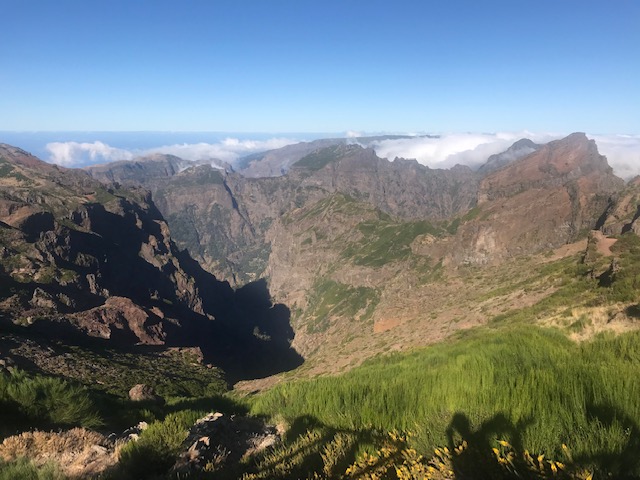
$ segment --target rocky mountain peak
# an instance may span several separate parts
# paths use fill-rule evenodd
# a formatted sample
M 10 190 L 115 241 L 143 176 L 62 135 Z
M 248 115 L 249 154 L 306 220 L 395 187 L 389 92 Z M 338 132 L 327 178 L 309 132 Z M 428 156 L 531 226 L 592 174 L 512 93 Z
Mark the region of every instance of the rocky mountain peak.
M 496 154 L 490 156 L 485 164 L 484 164 L 478 169 L 478 173 L 482 175 L 486 175 L 501 168 L 506 165 L 526 156 L 538 150 L 541 146 L 526 138 L 524 138 L 517 141 L 509 147 L 506 151 Z
M 484 178 L 480 184 L 479 203 L 502 197 L 508 197 L 533 188 L 542 188 L 560 185 L 585 176 L 601 174 L 608 178 L 614 178 L 613 173 L 604 156 L 600 155 L 594 141 L 588 139 L 584 133 L 574 133 L 564 138 L 548 143 L 529 155 L 508 165 Z

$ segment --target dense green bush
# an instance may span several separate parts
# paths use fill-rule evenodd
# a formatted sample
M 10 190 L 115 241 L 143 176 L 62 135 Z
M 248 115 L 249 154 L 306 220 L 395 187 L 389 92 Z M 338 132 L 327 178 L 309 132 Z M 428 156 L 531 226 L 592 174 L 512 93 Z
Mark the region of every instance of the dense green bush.
M 205 415 L 206 411 L 184 410 L 166 416 L 165 420 L 152 423 L 141 435 L 137 441 L 128 443 L 120 453 L 120 463 L 118 472 L 114 474 L 114 478 L 125 478 L 136 479 L 153 478 L 166 472 L 174 464 L 181 445 L 187 437 L 189 429 L 197 419 Z
M 15 370 L 9 374 L 0 374 L 0 419 L 3 430 L 2 434 L 10 433 L 12 429 L 40 427 L 47 428 L 62 426 L 81 426 L 89 428 L 94 428 L 102 425 L 102 421 L 87 389 L 58 378 L 35 375 L 28 375 L 25 371 Z

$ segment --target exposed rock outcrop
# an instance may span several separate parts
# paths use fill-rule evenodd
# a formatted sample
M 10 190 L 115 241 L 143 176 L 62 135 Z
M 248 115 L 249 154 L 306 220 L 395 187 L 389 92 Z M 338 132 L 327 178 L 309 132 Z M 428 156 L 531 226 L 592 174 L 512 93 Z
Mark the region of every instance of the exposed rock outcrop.
M 236 463 L 243 458 L 259 452 L 277 443 L 280 439 L 275 427 L 267 425 L 256 418 L 236 416 L 227 416 L 220 413 L 211 413 L 197 421 L 191 429 L 187 438 L 183 443 L 183 450 L 172 469 L 174 473 L 182 475 L 189 474 L 195 474 L 205 470 L 214 471 Z

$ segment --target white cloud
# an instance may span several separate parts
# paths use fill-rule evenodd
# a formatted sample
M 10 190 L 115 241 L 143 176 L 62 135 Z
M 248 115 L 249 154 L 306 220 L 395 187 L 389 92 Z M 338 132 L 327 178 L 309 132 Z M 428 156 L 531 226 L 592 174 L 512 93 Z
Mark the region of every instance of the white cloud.
M 253 153 L 279 148 L 300 141 L 286 138 L 273 138 L 265 140 L 242 140 L 235 138 L 227 138 L 218 143 L 175 144 L 145 149 L 126 150 L 113 147 L 98 141 L 91 143 L 65 142 L 56 142 L 47 144 L 46 148 L 50 153 L 49 161 L 63 166 L 74 167 L 120 160 L 130 160 L 136 157 L 156 153 L 171 154 L 187 160 L 199 161 L 213 159 L 218 159 L 231 163 L 243 156 Z
M 120 160 L 129 160 L 134 158 L 134 154 L 129 151 L 112 147 L 100 141 L 96 141 L 92 143 L 66 142 L 55 142 L 46 144 L 46 148 L 50 153 L 49 161 L 56 164 L 68 167 L 91 164 L 108 162 Z
M 596 141 L 600 153 L 606 156 L 609 164 L 613 169 L 615 174 L 627 180 L 637 175 L 640 175 L 640 135 L 594 135 L 588 134 L 588 137 Z
M 504 151 L 516 141 L 522 138 L 528 138 L 537 143 L 544 143 L 566 136 L 566 134 L 524 132 L 503 132 L 492 134 L 445 134 L 435 138 L 420 136 L 408 139 L 384 140 L 371 144 L 378 155 L 392 160 L 396 157 L 413 158 L 422 164 L 434 168 L 449 168 L 457 164 L 461 164 L 476 168 L 486 161 L 490 155 Z M 627 180 L 640 174 L 640 135 L 596 135 L 588 134 L 587 136 L 596 141 L 600 154 L 605 155 L 615 174 Z
M 504 151 L 516 141 L 522 138 L 529 138 L 535 142 L 544 143 L 563 136 L 554 134 L 534 134 L 530 132 L 502 132 L 494 134 L 476 134 L 472 133 L 452 134 L 443 134 L 436 138 L 421 136 L 405 139 L 393 139 L 374 142 L 369 146 L 374 148 L 379 156 L 392 160 L 396 157 L 415 159 L 422 164 L 434 168 L 449 168 L 457 164 L 467 165 L 473 168 L 477 167 L 484 163 L 490 155 Z
M 231 163 L 243 156 L 258 152 L 280 148 L 299 141 L 285 138 L 274 138 L 266 140 L 242 140 L 235 138 L 227 138 L 216 144 L 201 143 L 195 144 L 180 144 L 160 147 L 149 150 L 148 152 L 173 154 L 184 159 L 197 161 L 201 160 L 218 159 Z

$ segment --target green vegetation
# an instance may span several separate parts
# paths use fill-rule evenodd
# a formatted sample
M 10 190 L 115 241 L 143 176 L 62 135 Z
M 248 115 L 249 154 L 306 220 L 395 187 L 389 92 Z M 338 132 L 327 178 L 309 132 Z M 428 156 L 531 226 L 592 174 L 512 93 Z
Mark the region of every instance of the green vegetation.
M 152 423 L 141 435 L 138 441 L 128 443 L 120 452 L 120 463 L 117 478 L 127 478 L 136 479 L 155 478 L 169 469 L 174 464 L 181 445 L 187 437 L 189 429 L 197 419 L 203 416 L 208 412 L 195 410 L 186 410 L 170 414 L 163 420 Z
M 324 215 L 342 215 L 351 216 L 360 214 L 364 211 L 370 211 L 371 207 L 358 202 L 352 197 L 348 195 L 340 193 L 336 193 L 319 201 L 310 207 L 305 209 L 303 214 L 296 217 L 295 220 L 299 221 L 310 218 L 315 218 Z M 293 220 L 289 214 L 282 219 L 285 224 L 291 223 Z M 388 218 L 388 215 L 381 213 L 379 214 Z
M 575 459 L 586 465 L 614 472 L 627 472 L 624 462 L 631 454 L 640 455 L 640 406 L 636 400 L 640 392 L 640 379 L 636 373 L 640 365 L 640 332 L 617 337 L 603 336 L 583 345 L 574 344 L 558 331 L 530 326 L 516 326 L 496 330 L 482 329 L 461 334 L 456 341 L 408 353 L 377 358 L 341 376 L 282 384 L 255 399 L 252 408 L 253 413 L 273 415 L 280 414 L 291 419 L 308 416 L 333 427 L 355 431 L 370 429 L 396 429 L 414 432 L 411 443 L 421 451 L 429 451 L 434 447 L 460 441 L 464 433 L 460 418 L 466 419 L 468 431 L 484 427 L 488 436 L 506 439 L 531 451 L 562 459 L 562 443 L 569 445 Z
M 23 371 L 16 370 L 10 374 L 0 373 L 0 421 L 1 428 L 0 435 L 19 428 L 49 428 L 61 426 L 83 426 L 89 428 L 101 426 L 103 422 L 93 399 L 87 389 L 71 382 L 51 377 L 29 375 Z
M 321 279 L 316 282 L 312 291 L 312 295 L 309 299 L 309 305 L 307 309 L 307 315 L 310 319 L 306 328 L 312 333 L 326 331 L 329 327 L 333 316 L 338 316 L 352 318 L 356 321 L 364 322 L 370 318 L 379 300 L 379 294 L 375 289 L 366 287 L 355 287 L 336 282 L 329 279 Z
M 214 168 L 207 165 L 205 166 L 198 166 L 191 170 L 186 172 L 182 175 L 175 176 L 172 181 L 172 185 L 178 187 L 184 187 L 208 185 L 220 185 L 224 183 L 224 177 L 220 170 Z
M 0 460 L 0 480 L 62 480 L 65 478 L 56 466 L 52 464 L 48 464 L 39 468 L 26 459 L 21 459 L 11 463 L 4 463 Z
M 292 166 L 297 167 L 303 167 L 315 171 L 320 170 L 328 164 L 338 159 L 339 152 L 344 148 L 342 145 L 337 145 L 329 147 L 317 151 L 307 155 L 298 161 Z
M 457 217 L 448 224 L 445 229 L 448 233 L 452 235 L 456 233 L 460 225 L 472 220 L 478 217 L 482 211 L 479 207 L 476 206 L 471 209 L 461 217 Z
M 363 236 L 361 240 L 347 247 L 342 253 L 343 257 L 352 259 L 356 265 L 379 267 L 391 262 L 407 259 L 411 253 L 411 244 L 417 236 L 427 234 L 436 235 L 442 235 L 443 231 L 426 221 L 395 223 L 390 220 L 382 219 L 376 221 L 362 222 L 357 227 Z
M 203 367 L 189 352 L 170 351 L 162 354 L 141 350 L 127 351 L 112 349 L 85 348 L 77 346 L 60 347 L 67 360 L 67 372 L 60 372 L 73 377 L 77 381 L 93 388 L 118 397 L 126 397 L 128 391 L 135 384 L 143 383 L 153 386 L 156 392 L 163 397 L 199 397 L 222 394 L 228 389 L 220 369 Z M 101 380 L 95 384 L 96 376 Z

